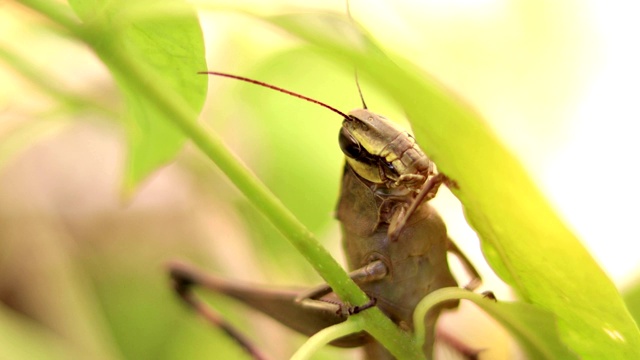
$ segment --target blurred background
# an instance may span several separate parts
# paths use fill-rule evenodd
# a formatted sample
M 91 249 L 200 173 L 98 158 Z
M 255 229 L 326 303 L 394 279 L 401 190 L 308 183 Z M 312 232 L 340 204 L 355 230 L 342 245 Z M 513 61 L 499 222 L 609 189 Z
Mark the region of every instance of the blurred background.
M 0 359 L 172 359 L 237 358 L 245 355 L 230 340 L 183 308 L 171 291 L 163 264 L 174 258 L 187 259 L 211 271 L 238 280 L 281 285 L 313 285 L 321 281 L 301 257 L 199 151 L 188 144 L 177 160 L 151 176 L 131 198 L 120 191 L 126 158 L 126 142 L 119 117 L 123 104 L 108 71 L 86 47 L 54 32 L 42 18 L 13 2 L 0 2 L 0 306 Z M 640 174 L 633 160 L 640 153 L 637 97 L 640 80 L 640 54 L 635 36 L 640 33 L 639 6 L 620 1 L 448 0 L 409 1 L 351 0 L 351 14 L 389 50 L 403 55 L 443 82 L 483 114 L 487 122 L 519 158 L 559 212 L 622 291 L 637 289 L 640 231 L 637 226 Z M 336 140 L 340 121 L 325 110 L 285 95 L 226 79 L 211 78 L 208 100 L 200 121 L 219 132 L 226 142 L 342 262 L 338 224 L 333 217 L 343 162 Z M 210 70 L 229 72 L 262 80 L 316 98 L 346 112 L 360 105 L 353 76 L 287 36 L 258 21 L 230 13 L 201 12 Z M 444 317 L 441 326 L 474 347 L 486 349 L 485 359 L 511 359 L 518 353 L 508 336 L 472 306 L 463 304 L 461 314 Z M 305 339 L 220 297 L 207 297 L 275 359 L 289 357 Z M 444 189 L 433 202 L 446 220 L 450 234 L 479 268 L 489 288 L 502 300 L 512 296 L 483 260 L 475 233 L 466 224 L 458 201 Z M 22 57 L 47 76 L 47 84 L 109 103 L 109 111 L 77 111 L 52 97 L 9 65 L 5 51 Z M 266 2 L 234 1 L 270 15 L 299 9 L 345 11 L 344 1 L 272 1 Z M 370 109 L 403 122 L 402 112 L 363 80 L 361 84 Z M 357 358 L 356 352 L 327 348 L 317 358 Z

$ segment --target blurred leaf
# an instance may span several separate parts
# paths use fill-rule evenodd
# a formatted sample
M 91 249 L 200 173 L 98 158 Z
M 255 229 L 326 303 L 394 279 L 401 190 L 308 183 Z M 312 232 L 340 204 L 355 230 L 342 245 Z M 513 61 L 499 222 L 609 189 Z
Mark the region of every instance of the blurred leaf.
M 482 239 L 484 248 L 491 248 L 486 254 L 492 266 L 527 301 L 553 313 L 559 318 L 559 329 L 562 340 L 583 358 L 632 358 L 640 356 L 640 334 L 614 285 L 576 238 L 560 220 L 517 160 L 509 153 L 477 114 L 420 69 L 398 56 L 389 57 L 365 34 L 352 27 L 344 16 L 305 13 L 269 17 L 267 21 L 320 48 L 323 53 L 348 66 L 357 66 L 359 72 L 377 84 L 404 108 L 413 125 L 418 141 L 442 171 L 458 183 L 459 188 L 453 190 L 465 207 L 467 217 Z
M 203 321 L 194 321 L 196 316 L 184 316 L 188 311 L 184 311 L 183 316 L 186 320 L 174 325 L 173 329 L 174 331 L 172 341 L 166 344 L 163 354 L 162 359 L 171 360 L 194 359 L 236 359 L 240 360 L 245 359 L 249 360 L 250 356 L 231 338 L 221 330 L 212 328 Z
M 86 264 L 85 270 L 92 275 L 95 288 L 111 333 L 120 350 L 126 358 L 139 360 L 186 359 L 208 359 L 213 354 L 225 358 L 241 358 L 237 356 L 227 356 L 222 354 L 243 355 L 243 350 L 227 335 L 221 330 L 213 327 L 179 301 L 172 289 L 167 275 L 155 258 L 162 258 L 158 253 L 152 254 L 147 248 L 153 244 L 149 239 L 122 236 L 113 242 L 135 242 L 127 247 L 129 254 L 124 255 L 119 253 L 120 245 L 116 245 L 113 249 L 103 248 L 91 257 L 92 261 Z M 236 319 L 230 313 L 226 318 L 231 321 Z M 216 301 L 215 309 L 221 308 Z M 181 226 L 176 223 L 172 223 L 176 228 Z M 102 269 L 112 269 L 103 273 Z M 170 233 L 174 230 L 164 230 Z M 187 243 L 183 248 L 189 247 Z
M 196 13 L 181 0 L 140 0 L 133 2 L 122 0 L 106 1 L 88 0 L 71 0 L 70 4 L 84 22 L 91 44 L 98 55 L 111 70 L 126 100 L 130 122 L 128 129 L 130 151 L 124 183 L 125 191 L 129 193 L 154 170 L 174 158 L 185 142 L 185 136 L 173 125 L 172 121 L 159 105 L 137 90 L 139 86 L 132 77 L 128 76 L 127 69 L 122 69 L 114 58 L 125 56 L 133 60 L 153 74 L 154 78 L 148 80 L 159 86 L 169 86 L 163 90 L 172 92 L 174 96 L 183 98 L 190 106 L 195 114 L 199 113 L 205 99 L 207 87 L 207 77 L 196 75 L 198 71 L 206 70 L 203 38 Z
M 110 335 L 104 331 L 102 318 L 91 287 L 88 283 L 86 275 L 77 265 L 73 257 L 68 234 L 57 216 L 39 215 L 30 215 L 38 212 L 33 203 L 29 203 L 20 211 L 21 215 L 10 217 L 11 220 L 3 222 L 0 235 L 5 249 L 9 249 L 11 256 L 6 259 L 5 266 L 16 269 L 11 277 L 3 280 L 16 283 L 16 299 L 20 305 L 24 307 L 25 314 L 57 335 L 65 348 L 74 352 L 75 358 L 108 359 L 118 359 L 120 354 L 112 345 Z M 49 340 L 41 335 L 40 339 L 45 346 Z
M 74 110 L 89 109 L 111 115 L 113 115 L 112 110 L 94 99 L 78 94 L 72 92 L 61 86 L 62 82 L 47 72 L 38 68 L 27 58 L 20 55 L 0 43 L 0 60 L 6 62 L 9 66 L 41 91 L 51 97 Z
M 634 319 L 635 319 L 636 323 L 640 323 L 640 279 L 637 279 L 632 286 L 628 288 L 623 292 L 623 296 L 629 310 Z
M 163 272 L 156 266 L 136 266 L 141 261 L 135 262 L 115 255 L 110 259 L 105 260 L 98 256 L 94 256 L 93 262 L 101 264 L 100 269 L 112 269 L 106 273 L 100 272 L 97 266 L 87 268 L 94 277 L 96 293 L 103 310 L 112 335 L 120 350 L 128 359 L 161 359 L 170 343 L 170 336 L 175 324 L 175 319 L 178 315 L 176 308 L 180 305 L 173 295 Z
M 72 353 L 69 348 L 61 339 L 56 337 L 43 328 L 22 318 L 3 306 L 0 306 L 0 359 L 18 359 L 41 360 L 56 360 L 69 359 L 73 358 Z
M 70 123 L 64 119 L 41 119 L 39 120 L 45 120 L 35 122 L 29 121 L 15 124 L 11 127 L 8 123 L 5 123 L 9 129 L 5 129 L 0 145 L 0 170 L 9 164 L 19 154 L 23 151 L 29 148 L 40 140 L 58 133 L 67 127 Z

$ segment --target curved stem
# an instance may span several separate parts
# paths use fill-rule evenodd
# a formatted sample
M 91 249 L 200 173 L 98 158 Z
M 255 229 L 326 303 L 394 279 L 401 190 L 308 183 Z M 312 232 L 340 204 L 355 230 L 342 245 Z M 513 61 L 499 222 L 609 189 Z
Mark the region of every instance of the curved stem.
M 413 317 L 415 333 L 414 336 L 419 347 L 422 347 L 425 341 L 426 331 L 424 323 L 424 318 L 429 310 L 440 303 L 448 300 L 461 299 L 472 299 L 476 301 L 483 298 L 482 296 L 473 292 L 457 287 L 447 287 L 435 291 L 426 296 L 419 302 L 414 311 Z
M 291 358 L 291 360 L 304 360 L 308 359 L 322 347 L 337 339 L 347 335 L 359 332 L 363 330 L 363 325 L 359 316 L 352 316 L 346 321 L 326 328 L 313 335 L 301 346 Z

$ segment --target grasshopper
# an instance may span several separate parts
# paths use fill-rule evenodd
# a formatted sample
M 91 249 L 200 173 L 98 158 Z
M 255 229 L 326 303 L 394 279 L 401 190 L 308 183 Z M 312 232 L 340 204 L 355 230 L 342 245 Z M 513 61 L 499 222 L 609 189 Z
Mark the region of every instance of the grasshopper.
M 199 286 L 236 299 L 266 314 L 292 329 L 309 336 L 329 326 L 345 321 L 348 316 L 376 305 L 401 328 L 411 332 L 413 328 L 412 313 L 420 300 L 434 290 L 458 285 L 448 266 L 447 253 L 455 254 L 472 279 L 466 288 L 473 289 L 480 283 L 480 276 L 471 263 L 448 236 L 444 222 L 427 201 L 435 196 L 440 185 L 456 186 L 454 182 L 436 172 L 435 166 L 418 145 L 411 134 L 384 117 L 368 110 L 358 86 L 363 107 L 346 114 L 324 103 L 275 86 L 251 79 L 223 73 L 207 72 L 207 74 L 226 77 L 248 82 L 276 90 L 320 105 L 340 115 L 344 119 L 339 134 L 339 145 L 346 158 L 337 210 L 337 218 L 341 223 L 344 247 L 351 277 L 370 298 L 370 302 L 359 307 L 349 307 L 342 303 L 326 284 L 306 290 L 289 290 L 244 284 L 209 275 L 186 263 L 173 261 L 168 267 L 177 293 L 186 303 L 211 322 L 219 326 L 240 343 L 256 360 L 265 358 L 247 340 L 222 318 L 194 296 L 191 290 L 193 286 Z M 364 346 L 365 359 L 393 359 L 392 355 L 368 334 L 359 332 L 334 341 L 332 345 L 344 347 Z M 430 311 L 425 319 L 427 337 L 423 350 L 427 358 L 432 358 L 437 318 L 442 310 L 457 307 L 458 303 L 452 300 Z M 459 351 L 470 356 L 474 355 L 473 351 L 457 345 Z

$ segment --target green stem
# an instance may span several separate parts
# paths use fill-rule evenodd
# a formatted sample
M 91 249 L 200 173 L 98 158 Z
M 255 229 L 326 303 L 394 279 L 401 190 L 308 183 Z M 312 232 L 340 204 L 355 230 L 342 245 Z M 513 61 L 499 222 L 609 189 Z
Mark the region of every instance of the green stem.
M 414 336 L 415 340 L 420 348 L 424 344 L 426 331 L 424 321 L 428 311 L 435 306 L 442 302 L 449 300 L 465 299 L 477 301 L 482 299 L 482 296 L 467 290 L 456 287 L 448 287 L 439 289 L 429 294 L 422 299 L 415 308 L 413 318 L 414 322 L 415 334 Z
M 301 346 L 291 358 L 291 360 L 304 360 L 308 359 L 321 348 L 333 341 L 347 335 L 363 331 L 363 325 L 360 317 L 353 316 L 346 321 L 326 328 L 313 335 Z

